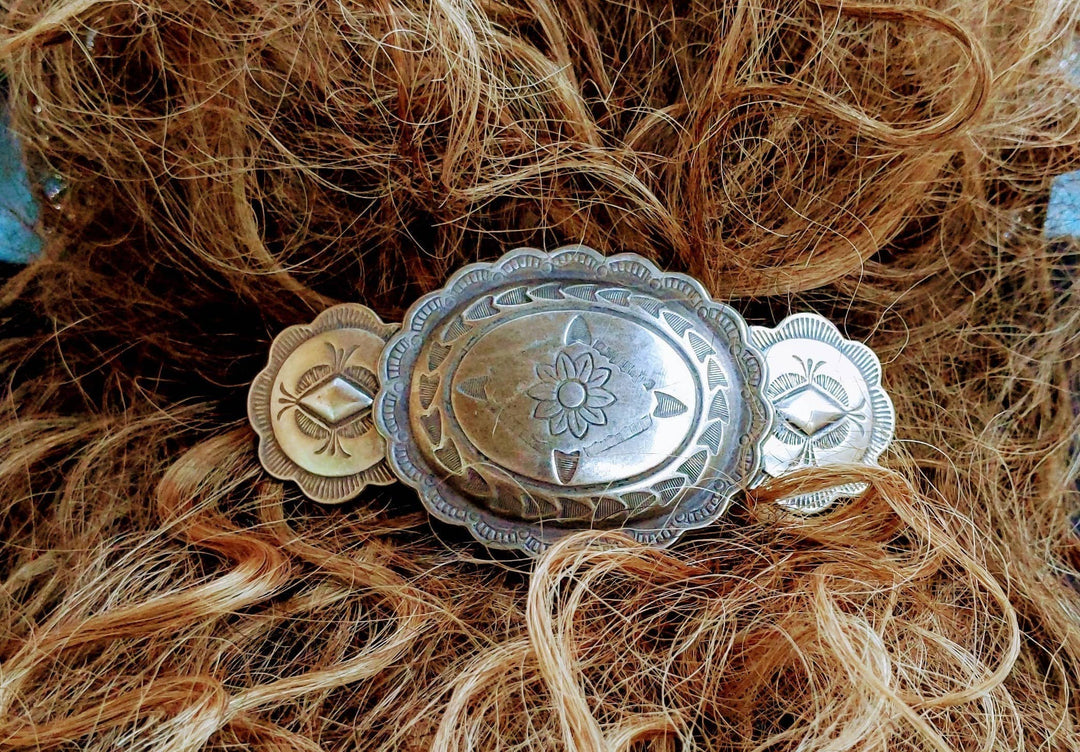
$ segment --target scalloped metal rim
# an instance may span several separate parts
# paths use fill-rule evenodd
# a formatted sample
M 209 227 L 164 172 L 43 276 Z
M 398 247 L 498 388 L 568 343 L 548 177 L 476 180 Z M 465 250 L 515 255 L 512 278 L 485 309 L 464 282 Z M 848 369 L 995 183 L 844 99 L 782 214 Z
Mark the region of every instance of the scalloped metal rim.
M 877 398 L 873 403 L 874 410 L 870 445 L 860 461 L 870 466 L 879 466 L 877 461 L 891 443 L 895 429 L 896 418 L 893 403 L 881 383 L 882 371 L 879 359 L 872 349 L 860 342 L 845 338 L 833 322 L 817 314 L 802 312 L 788 316 L 773 328 L 757 326 L 750 327 L 752 344 L 764 354 L 770 346 L 788 338 L 792 329 L 808 322 L 820 329 L 821 341 L 835 347 L 847 357 L 866 378 L 868 392 Z M 815 514 L 828 510 L 839 499 L 857 496 L 867 489 L 864 483 L 850 483 L 787 499 L 781 499 L 777 503 L 790 511 L 806 514 Z
M 387 441 L 387 459 L 395 475 L 416 490 L 428 511 L 443 522 L 466 527 L 479 541 L 492 548 L 519 550 L 533 556 L 573 529 L 504 519 L 461 498 L 462 505 L 453 504 L 439 492 L 438 482 L 416 450 L 409 427 L 398 420 L 399 403 L 406 399 L 412 365 L 402 355 L 411 351 L 414 359 L 430 314 L 444 307 L 444 299 L 460 292 L 478 280 L 496 278 L 501 282 L 512 280 L 514 272 L 502 277 L 507 268 L 526 256 L 554 268 L 595 275 L 602 280 L 612 271 L 633 276 L 643 289 L 663 290 L 662 281 L 669 281 L 668 289 L 678 288 L 673 297 L 697 309 L 708 308 L 735 325 L 742 349 L 733 355 L 743 381 L 743 395 L 751 415 L 751 433 L 742 437 L 740 460 L 748 467 L 743 479 L 725 484 L 717 478 L 717 491 L 708 504 L 694 513 L 678 515 L 678 509 L 660 516 L 632 521 L 621 529 L 646 544 L 668 546 L 685 531 L 709 525 L 725 513 L 735 492 L 749 485 L 758 474 L 763 444 L 771 432 L 774 411 L 762 393 L 765 376 L 764 359 L 752 343 L 750 329 L 740 315 L 728 305 L 713 300 L 698 281 L 683 274 L 663 272 L 646 258 L 630 253 L 605 256 L 586 246 L 568 245 L 549 252 L 531 248 L 514 249 L 495 261 L 470 264 L 455 272 L 443 287 L 418 299 L 409 309 L 401 329 L 388 340 L 377 367 L 381 386 L 374 405 L 375 425 Z
M 354 326 L 371 332 L 385 341 L 398 328 L 397 324 L 383 322 L 375 312 L 361 304 L 345 303 L 323 310 L 311 323 L 290 326 L 278 334 L 272 342 L 267 364 L 255 377 L 249 390 L 247 401 L 248 420 L 258 438 L 258 456 L 263 467 L 271 476 L 281 480 L 294 482 L 307 497 L 320 503 L 339 504 L 357 496 L 369 485 L 390 485 L 396 480 L 384 458 L 369 469 L 347 476 L 329 478 L 304 469 L 285 453 L 275 437 L 271 412 L 271 389 L 278 372 L 284 362 L 299 344 L 322 332 Z

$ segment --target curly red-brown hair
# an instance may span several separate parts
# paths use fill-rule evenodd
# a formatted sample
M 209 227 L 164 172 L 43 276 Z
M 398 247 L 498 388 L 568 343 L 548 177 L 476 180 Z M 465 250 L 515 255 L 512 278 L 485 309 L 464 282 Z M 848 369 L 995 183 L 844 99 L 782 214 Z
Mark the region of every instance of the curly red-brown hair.
M 1050 177 L 1080 164 L 1080 87 L 1063 61 L 1076 50 L 1077 0 L 650 2 L 643 0 L 236 0 L 9 0 L 0 12 L 0 52 L 14 123 L 33 165 L 59 173 L 69 186 L 63 204 L 43 217 L 46 254 L 0 290 L 0 748 L 106 750 L 807 750 L 1063 750 L 1080 748 L 1080 551 L 1069 516 L 1079 506 L 1070 465 L 1080 328 L 1073 244 L 1048 244 L 1040 229 Z M 817 518 L 783 514 L 773 499 L 855 478 L 831 469 L 780 480 L 667 552 L 633 546 L 616 535 L 586 532 L 562 542 L 533 564 L 494 561 L 462 532 L 430 521 L 407 488 L 378 489 L 343 507 L 320 507 L 259 470 L 243 399 L 275 333 L 338 301 L 364 302 L 390 321 L 457 266 L 522 245 L 552 247 L 567 242 L 647 255 L 666 268 L 692 273 L 756 324 L 773 324 L 791 310 L 817 310 L 880 353 L 898 415 L 898 440 L 862 498 Z

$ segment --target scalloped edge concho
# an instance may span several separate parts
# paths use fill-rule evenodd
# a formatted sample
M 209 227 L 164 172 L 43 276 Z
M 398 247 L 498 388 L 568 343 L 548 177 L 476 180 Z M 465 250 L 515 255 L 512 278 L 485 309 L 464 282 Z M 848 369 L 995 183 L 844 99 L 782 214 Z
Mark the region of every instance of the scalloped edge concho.
M 369 485 L 389 485 L 396 480 L 385 461 L 385 443 L 372 422 L 370 407 L 377 393 L 376 359 L 387 339 L 399 326 L 383 322 L 372 310 L 360 304 L 341 304 L 321 312 L 310 324 L 290 326 L 273 339 L 267 365 L 254 377 L 247 403 L 249 422 L 258 436 L 258 453 L 261 464 L 275 478 L 294 481 L 306 496 L 321 503 L 338 504 L 353 498 Z M 346 418 L 335 424 L 302 407 L 303 397 L 333 384 L 339 381 L 348 392 L 369 401 L 364 409 L 350 410 Z M 281 379 L 283 369 L 293 356 L 301 358 L 298 382 L 287 388 Z M 313 472 L 311 468 L 335 462 L 340 469 L 331 472 Z
M 799 468 L 835 464 L 820 459 L 820 455 L 840 451 L 847 452 L 849 461 L 874 466 L 893 439 L 896 419 L 894 406 L 882 386 L 882 367 L 875 353 L 863 343 L 845 338 L 831 321 L 812 313 L 796 313 L 785 318 L 774 328 L 751 326 L 752 344 L 761 350 L 768 368 L 765 395 L 773 405 L 775 418 L 772 435 L 766 438 L 762 475 L 776 477 Z M 856 497 L 866 490 L 866 483 L 851 483 L 779 500 L 778 504 L 794 512 L 816 514 L 831 508 L 838 499 Z M 822 422 L 821 428 L 808 432 L 785 421 L 782 401 L 814 392 L 836 419 Z M 853 448 L 855 435 L 865 447 Z M 848 372 L 848 377 L 839 376 L 838 368 Z M 839 377 L 834 378 L 825 373 L 832 369 Z M 850 394 L 854 390 L 862 396 L 857 400 Z M 782 348 L 788 349 L 787 355 L 778 355 Z M 799 350 L 798 356 L 792 357 L 793 349 Z M 792 370 L 792 360 L 799 364 Z
M 438 519 L 465 527 L 487 547 L 519 550 L 534 556 L 565 534 L 587 527 L 614 527 L 650 545 L 667 546 L 688 530 L 707 526 L 725 513 L 733 496 L 757 478 L 763 444 L 772 429 L 772 408 L 763 396 L 764 362 L 742 317 L 729 306 L 712 300 L 698 281 L 684 275 L 664 272 L 635 253 L 604 256 L 586 246 L 574 245 L 548 252 L 524 247 L 510 252 L 495 262 L 470 264 L 455 273 L 442 289 L 422 297 L 409 309 L 401 330 L 388 341 L 378 366 L 381 389 L 374 403 L 375 424 L 386 439 L 390 469 L 404 482 L 416 489 L 425 507 Z M 527 489 L 512 500 L 505 499 L 506 489 L 468 477 L 470 463 L 494 463 L 475 447 L 456 446 L 442 428 L 454 419 L 448 375 L 440 384 L 438 367 L 451 349 L 466 350 L 466 331 L 512 307 L 544 304 L 550 300 L 585 312 L 608 311 L 611 316 L 650 318 L 658 337 L 687 353 L 686 361 L 702 372 L 696 383 L 729 390 L 730 413 L 720 410 L 732 425 L 709 425 L 708 394 L 697 394 L 690 455 L 676 470 L 663 469 L 662 483 L 675 473 L 670 497 L 649 496 L 655 501 L 638 514 L 620 503 L 615 491 L 588 498 L 561 498 L 532 500 Z M 533 510 L 528 515 L 507 513 L 498 506 L 506 502 Z M 580 367 L 594 374 L 592 355 L 578 355 Z M 567 346 L 577 345 L 574 320 L 565 336 Z M 615 506 L 616 512 L 605 511 L 603 520 L 599 509 Z M 568 356 L 563 372 L 574 369 Z M 646 308 L 648 313 L 629 310 L 636 305 Z M 440 405 L 450 418 L 436 414 Z M 579 421 L 576 431 L 589 428 Z M 537 375 L 546 367 L 537 362 Z
M 896 412 L 881 384 L 881 364 L 868 346 L 844 338 L 832 323 L 817 314 L 798 312 L 774 327 L 749 326 L 734 309 L 711 298 L 700 283 L 686 275 L 664 272 L 636 253 L 605 256 L 582 245 L 568 245 L 549 252 L 519 247 L 493 262 L 470 264 L 411 306 L 400 329 L 360 304 L 342 304 L 323 311 L 310 324 L 288 327 L 274 339 L 266 367 L 252 380 L 247 413 L 257 436 L 259 461 L 274 478 L 294 481 L 308 498 L 328 504 L 351 500 L 366 487 L 401 481 L 414 488 L 433 517 L 465 528 L 485 546 L 536 555 L 572 531 L 589 528 L 620 530 L 643 543 L 666 547 L 687 531 L 707 526 L 725 514 L 734 495 L 799 467 L 851 461 L 874 465 L 892 440 Z M 777 502 L 792 512 L 815 513 L 864 488 L 850 484 Z

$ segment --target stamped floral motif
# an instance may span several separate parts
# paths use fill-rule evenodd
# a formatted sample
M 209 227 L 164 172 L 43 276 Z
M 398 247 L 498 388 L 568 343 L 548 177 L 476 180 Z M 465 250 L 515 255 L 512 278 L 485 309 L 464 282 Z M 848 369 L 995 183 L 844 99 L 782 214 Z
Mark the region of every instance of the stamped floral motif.
M 604 409 L 616 401 L 615 395 L 603 387 L 611 377 L 610 368 L 596 368 L 592 353 L 587 352 L 574 359 L 564 350 L 558 354 L 554 364 L 537 364 L 536 371 L 540 381 L 528 390 L 527 394 L 537 402 L 533 414 L 534 418 L 547 421 L 551 436 L 559 436 L 569 431 L 576 439 L 585 437 L 590 426 L 603 426 L 608 422 Z
M 378 431 L 387 439 L 387 459 L 396 476 L 417 490 L 425 506 L 440 520 L 467 527 L 485 545 L 536 554 L 561 537 L 584 527 L 618 529 L 646 544 L 667 545 L 685 531 L 709 524 L 723 514 L 735 494 L 754 480 L 773 415 L 763 396 L 764 369 L 760 353 L 749 345 L 747 324 L 730 307 L 710 299 L 699 283 L 682 275 L 662 272 L 648 260 L 629 253 L 606 257 L 582 246 L 569 246 L 550 252 L 524 248 L 512 251 L 496 262 L 468 265 L 411 307 L 398 334 L 389 340 L 377 367 L 381 387 L 372 410 Z

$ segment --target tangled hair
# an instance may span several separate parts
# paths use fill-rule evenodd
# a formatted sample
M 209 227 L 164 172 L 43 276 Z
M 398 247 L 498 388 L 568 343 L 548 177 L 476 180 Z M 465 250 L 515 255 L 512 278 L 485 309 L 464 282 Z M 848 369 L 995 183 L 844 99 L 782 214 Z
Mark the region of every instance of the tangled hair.
M 0 289 L 0 540 L 0 748 L 46 750 L 685 750 L 1074 750 L 1080 748 L 1080 549 L 1069 516 L 1078 505 L 1070 463 L 1080 330 L 1080 285 L 1069 265 L 1075 245 L 1048 243 L 1040 231 L 1050 177 L 1080 165 L 1080 87 L 1067 66 L 1080 15 L 1078 0 L 697 0 L 690 2 L 571 0 L 6 0 L 0 34 L 12 119 L 32 167 L 63 175 L 68 194 L 43 220 L 46 254 Z M 364 302 L 390 321 L 459 265 L 524 245 L 550 247 L 581 241 L 604 252 L 633 251 L 697 277 L 754 323 L 771 325 L 791 310 L 817 310 L 880 353 L 899 418 L 898 441 L 880 469 L 804 471 L 740 500 L 722 521 L 663 552 L 634 545 L 614 532 L 587 531 L 562 541 L 534 563 L 492 558 L 462 532 L 431 521 L 404 486 L 375 490 L 342 507 L 322 507 L 260 471 L 244 413 L 246 390 L 276 333 L 339 301 Z M 863 497 L 816 518 L 780 513 L 775 498 L 854 479 L 871 484 Z

